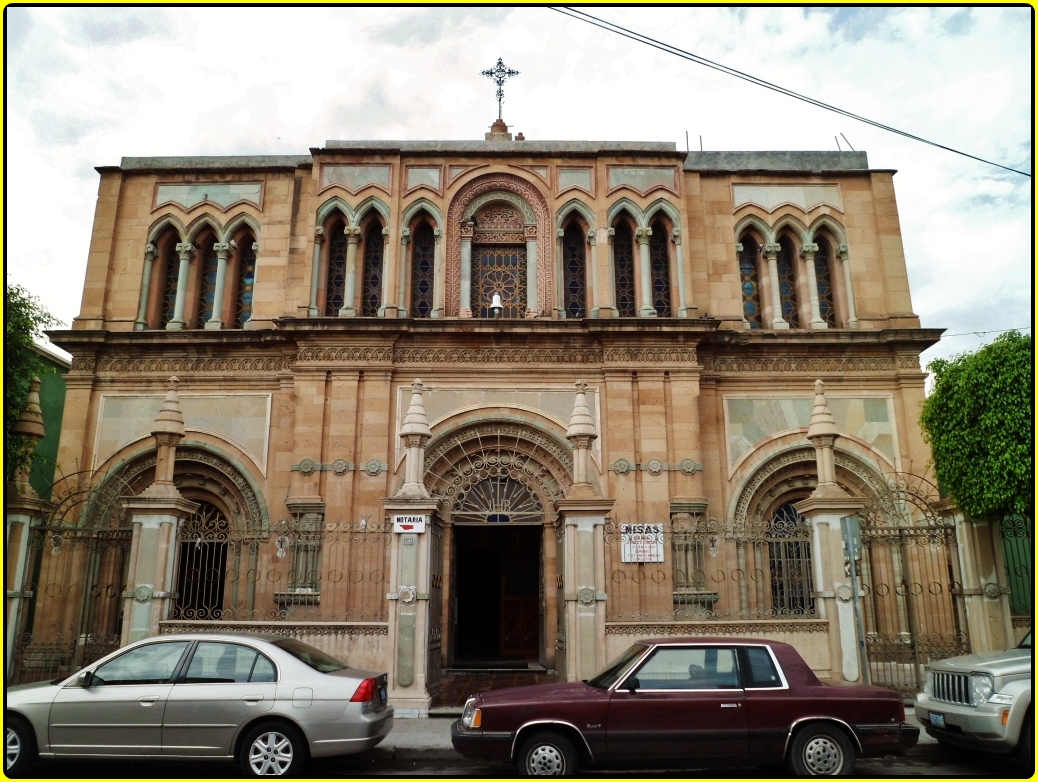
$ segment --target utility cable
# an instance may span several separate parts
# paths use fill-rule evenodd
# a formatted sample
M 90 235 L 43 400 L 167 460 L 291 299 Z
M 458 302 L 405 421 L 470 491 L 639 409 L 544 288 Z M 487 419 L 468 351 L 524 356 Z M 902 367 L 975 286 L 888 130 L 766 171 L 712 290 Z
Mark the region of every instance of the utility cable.
M 821 108 L 907 138 L 1030 178 L 1031 173 L 1000 164 L 907 132 L 826 103 L 700 56 L 611 22 L 601 19 L 576 8 L 548 6 L 550 9 L 578 20 L 685 59 Z
M 954 334 L 945 334 L 941 335 L 941 339 L 952 337 L 967 336 L 981 336 L 994 333 L 994 334 L 1005 333 L 1012 331 L 1027 331 L 1033 328 L 1030 326 L 1016 328 L 975 332 L 966 332 Z

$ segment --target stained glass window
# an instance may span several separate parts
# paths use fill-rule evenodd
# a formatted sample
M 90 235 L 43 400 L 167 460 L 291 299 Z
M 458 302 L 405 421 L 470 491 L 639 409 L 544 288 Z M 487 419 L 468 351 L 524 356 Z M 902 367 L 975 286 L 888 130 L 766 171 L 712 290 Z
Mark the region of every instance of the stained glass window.
M 382 304 L 383 265 L 384 245 L 382 227 L 379 223 L 373 223 L 365 235 L 362 299 L 362 316 L 377 316 Z
M 176 248 L 176 242 L 171 238 L 166 244 L 164 256 L 165 273 L 163 284 L 162 310 L 160 327 L 164 327 L 174 319 L 179 269 L 179 258 Z
M 652 227 L 652 233 L 649 239 L 651 289 L 652 303 L 659 317 L 669 317 L 671 313 L 671 303 L 669 269 L 669 232 L 663 222 L 656 222 Z
M 217 255 L 211 243 L 204 248 L 202 255 L 202 261 L 199 294 L 198 315 L 197 328 L 204 328 L 205 324 L 212 318 L 216 306 L 215 299 L 215 294 L 218 265 Z
M 562 262 L 564 297 L 564 308 L 567 318 L 583 318 L 586 314 L 586 237 L 578 224 L 572 223 L 565 229 L 562 246 L 563 252 Z
M 347 241 L 344 225 L 340 223 L 335 226 L 328 240 L 328 263 L 325 304 L 325 316 L 337 316 L 344 304 L 346 267 Z
M 486 318 L 492 317 L 490 309 L 495 291 L 500 294 L 503 306 L 502 318 L 520 318 L 524 316 L 527 304 L 526 265 L 527 260 L 526 249 L 523 245 L 474 245 L 473 250 L 475 283 L 472 287 L 472 310 L 477 317 Z
M 423 222 L 412 235 L 412 272 L 411 287 L 412 291 L 411 316 L 417 318 L 429 318 L 434 305 L 434 264 L 435 240 L 432 229 Z
M 615 298 L 618 317 L 635 317 L 636 313 L 634 273 L 633 235 L 627 223 L 620 222 L 615 228 L 613 239 L 613 257 Z
M 752 236 L 746 236 L 741 241 L 743 248 L 739 258 L 740 272 L 740 282 L 742 297 L 744 317 L 751 329 L 758 329 L 762 327 L 762 319 L 758 273 L 757 243 Z
M 830 258 L 831 258 L 829 245 L 823 239 L 818 242 L 819 249 L 815 256 L 815 267 L 820 317 L 827 323 L 830 328 L 836 328 L 836 323 Z
M 794 257 L 792 245 L 786 240 L 781 240 L 781 248 L 777 260 L 777 266 L 779 285 L 779 294 L 782 316 L 789 324 L 791 328 L 799 328 L 799 317 L 796 290 Z
M 254 239 L 250 236 L 246 236 L 239 243 L 240 248 L 238 282 L 236 302 L 235 328 L 244 328 L 246 323 L 251 319 L 253 302 L 253 294 L 256 270 L 256 255 L 253 249 Z

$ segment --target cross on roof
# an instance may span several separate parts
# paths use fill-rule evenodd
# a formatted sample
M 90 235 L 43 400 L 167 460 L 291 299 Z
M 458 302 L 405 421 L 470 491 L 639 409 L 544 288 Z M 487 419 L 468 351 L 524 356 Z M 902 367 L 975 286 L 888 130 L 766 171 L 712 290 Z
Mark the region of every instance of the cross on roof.
M 483 76 L 490 78 L 494 81 L 497 86 L 496 96 L 499 106 L 499 113 L 498 120 L 502 119 L 503 86 L 506 80 L 514 76 L 519 75 L 519 71 L 510 68 L 504 65 L 502 58 L 499 58 L 494 68 L 488 69 L 481 72 Z

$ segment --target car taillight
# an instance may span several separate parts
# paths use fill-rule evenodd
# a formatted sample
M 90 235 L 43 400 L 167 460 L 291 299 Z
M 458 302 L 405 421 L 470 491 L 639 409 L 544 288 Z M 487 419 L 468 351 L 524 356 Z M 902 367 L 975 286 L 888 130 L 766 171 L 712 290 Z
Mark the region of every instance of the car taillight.
M 369 702 L 374 700 L 377 690 L 377 678 L 368 678 L 361 682 L 351 699 L 351 702 Z

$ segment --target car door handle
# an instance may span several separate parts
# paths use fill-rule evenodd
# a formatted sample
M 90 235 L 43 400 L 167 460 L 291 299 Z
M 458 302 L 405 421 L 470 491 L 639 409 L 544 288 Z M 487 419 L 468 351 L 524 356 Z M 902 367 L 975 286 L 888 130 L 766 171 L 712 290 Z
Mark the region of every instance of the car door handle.
M 247 695 L 242 698 L 243 701 L 250 703 L 255 703 L 259 702 L 263 700 L 263 695 Z
M 737 703 L 722 703 L 720 708 L 737 708 L 741 707 L 741 704 Z
M 139 703 L 145 706 L 148 706 L 155 702 L 159 701 L 159 696 L 147 696 L 139 698 Z

